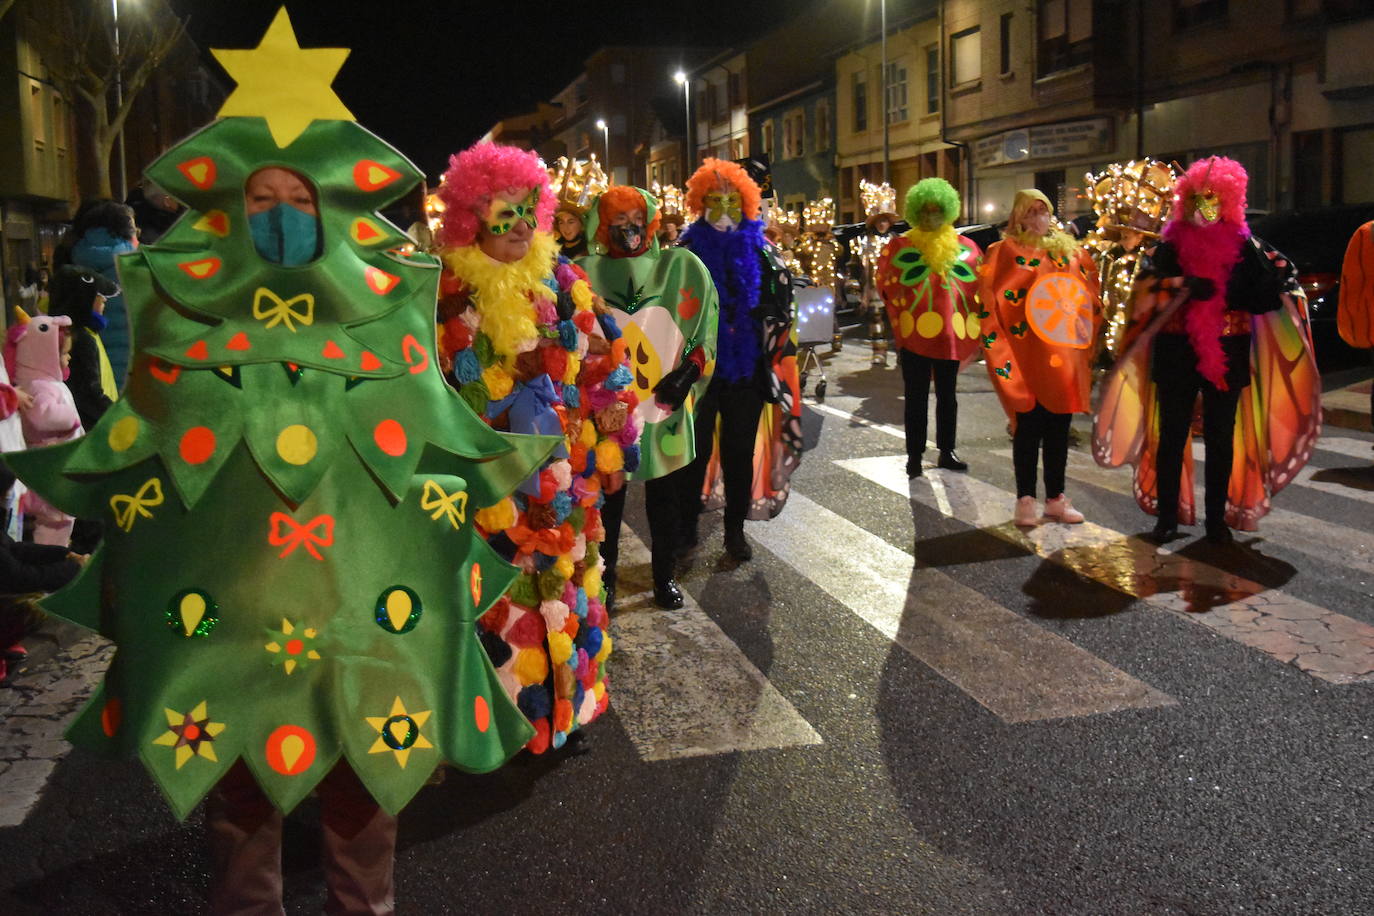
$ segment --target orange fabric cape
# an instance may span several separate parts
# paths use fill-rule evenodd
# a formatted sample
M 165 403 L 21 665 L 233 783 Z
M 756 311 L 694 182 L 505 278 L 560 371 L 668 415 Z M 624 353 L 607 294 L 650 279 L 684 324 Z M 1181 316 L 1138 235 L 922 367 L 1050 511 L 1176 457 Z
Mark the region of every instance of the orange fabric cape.
M 1337 323 L 1340 336 L 1348 344 L 1354 347 L 1367 348 L 1374 346 L 1374 239 L 1371 234 L 1374 223 L 1366 223 L 1357 230 L 1349 242 L 1342 266 Z
M 941 275 L 933 274 L 922 259 L 921 253 L 908 237 L 897 235 L 888 242 L 879 260 L 877 282 L 889 316 L 894 336 L 899 346 L 927 358 L 965 360 L 979 344 L 981 325 L 976 298 L 977 286 L 976 271 L 981 252 L 977 244 L 962 235 L 958 239 L 961 249 L 955 262 Z
M 982 330 L 988 368 L 994 387 L 1009 418 L 1032 409 L 1037 402 L 1054 413 L 1087 413 L 1090 409 L 1091 358 L 1101 314 L 1097 271 L 1089 254 L 1082 247 L 1061 261 L 1043 249 L 1026 246 L 1010 239 L 989 246 L 979 278 L 979 289 L 984 315 Z

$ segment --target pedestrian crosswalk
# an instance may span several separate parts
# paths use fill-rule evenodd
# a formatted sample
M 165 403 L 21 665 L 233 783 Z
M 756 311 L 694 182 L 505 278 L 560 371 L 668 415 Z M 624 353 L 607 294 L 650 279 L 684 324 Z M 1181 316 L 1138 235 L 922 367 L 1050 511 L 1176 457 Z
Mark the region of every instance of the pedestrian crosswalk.
M 851 613 L 1008 725 L 1177 705 L 1174 697 L 962 582 L 794 489 L 784 513 L 769 522 L 748 523 L 749 539 L 835 601 L 826 611 Z M 1118 592 L 1136 610 L 1170 614 L 1334 687 L 1374 683 L 1374 626 L 1234 572 L 1180 547 L 1164 547 L 1091 521 L 1074 526 L 1047 523 L 1025 532 L 1009 521 L 1015 495 L 973 475 L 929 469 L 921 479 L 907 480 L 904 453 L 837 459 L 832 465 L 908 500 L 912 506 L 960 521 L 1086 581 Z M 639 607 L 623 602 L 615 622 L 620 631 L 616 710 L 645 760 L 821 742 L 821 738 L 784 696 L 773 696 L 766 678 L 729 644 L 728 637 L 690 600 L 685 612 L 650 611 L 646 568 Z M 695 694 L 698 688 L 676 684 L 682 665 L 663 658 L 664 627 L 706 633 L 712 670 L 739 665 L 744 712 L 721 710 L 712 691 L 703 711 L 678 705 L 675 727 L 700 738 L 681 742 L 661 736 L 653 696 Z M 1263 520 L 1264 538 L 1356 575 L 1349 588 L 1367 588 L 1374 571 L 1374 536 L 1356 527 L 1316 520 L 1296 509 L 1277 507 Z M 1129 498 L 1132 480 L 1128 470 L 1101 468 L 1084 452 L 1073 451 L 1068 470 L 1071 480 Z M 1325 492 L 1361 505 L 1374 494 L 1330 479 L 1319 467 L 1309 466 L 1292 486 Z M 902 430 L 828 405 L 809 405 L 819 412 L 900 440 Z M 1368 461 L 1369 442 L 1330 436 L 1318 444 L 1326 453 Z M 634 566 L 647 567 L 647 551 L 638 543 L 622 555 Z M 682 651 L 697 652 L 695 641 L 674 635 Z M 987 453 L 1010 463 L 1010 449 Z M 742 715 L 743 729 L 720 720 Z M 680 612 L 698 622 L 689 625 L 672 617 Z M 709 680 L 724 683 L 718 671 Z

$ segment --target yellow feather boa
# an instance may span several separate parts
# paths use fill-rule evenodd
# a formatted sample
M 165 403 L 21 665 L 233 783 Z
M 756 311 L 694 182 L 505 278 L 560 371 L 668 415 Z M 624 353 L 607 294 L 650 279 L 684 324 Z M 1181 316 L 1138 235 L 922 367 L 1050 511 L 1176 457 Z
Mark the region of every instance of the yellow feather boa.
M 1071 258 L 1074 252 L 1081 247 L 1081 243 L 1071 235 L 1059 229 L 1052 229 L 1046 236 L 1040 236 L 1026 231 L 1005 236 L 1026 247 L 1043 249 L 1056 258 L 1063 259 Z
M 532 348 L 538 341 L 534 303 L 536 297 L 552 299 L 553 295 L 544 282 L 551 272 L 559 246 L 552 234 L 540 232 L 534 235 L 530 249 L 524 257 L 513 263 L 498 262 L 487 255 L 475 244 L 446 250 L 442 255 L 444 262 L 472 292 L 472 301 L 480 319 L 479 328 L 491 341 L 496 354 L 509 366 L 518 354 Z
M 923 261 L 934 275 L 942 277 L 958 258 L 960 247 L 958 233 L 952 225 L 947 224 L 929 232 L 915 227 L 903 234 L 920 253 Z

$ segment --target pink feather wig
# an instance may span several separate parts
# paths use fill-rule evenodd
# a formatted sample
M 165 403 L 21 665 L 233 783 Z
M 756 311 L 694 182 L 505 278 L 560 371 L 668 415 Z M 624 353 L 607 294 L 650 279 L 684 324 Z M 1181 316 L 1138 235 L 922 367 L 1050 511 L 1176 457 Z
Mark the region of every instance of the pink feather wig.
M 486 218 L 493 196 L 512 188 L 524 191 L 534 187 L 542 188 L 536 209 L 537 231 L 551 231 L 555 200 L 550 188 L 547 170 L 537 154 L 514 147 L 482 142 L 450 157 L 450 165 L 437 192 L 446 207 L 438 234 L 438 241 L 445 246 L 461 247 L 473 244 Z
M 1176 183 L 1174 204 L 1170 219 L 1163 229 L 1163 238 L 1174 246 L 1185 274 L 1213 280 L 1216 290 L 1211 298 L 1190 300 L 1186 305 L 1185 321 L 1190 342 L 1198 358 L 1197 367 L 1200 374 L 1219 389 L 1225 390 L 1227 362 L 1220 341 L 1225 322 L 1227 284 L 1250 232 L 1245 221 L 1246 193 L 1249 178 L 1240 163 L 1225 157 L 1210 157 L 1192 164 Z M 1217 196 L 1220 217 L 1214 224 L 1200 225 L 1192 221 L 1191 198 L 1210 192 Z

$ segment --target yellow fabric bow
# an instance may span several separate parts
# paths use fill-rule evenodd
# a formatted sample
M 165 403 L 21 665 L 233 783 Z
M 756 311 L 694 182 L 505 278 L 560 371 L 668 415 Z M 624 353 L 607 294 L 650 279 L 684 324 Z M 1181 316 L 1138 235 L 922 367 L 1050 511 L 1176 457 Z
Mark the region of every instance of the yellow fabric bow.
M 454 528 L 458 529 L 465 520 L 465 513 L 468 497 L 467 491 L 459 491 L 452 494 L 446 493 L 438 483 L 431 479 L 425 481 L 420 503 L 422 510 L 433 510 L 430 517 L 436 521 L 445 516 Z
M 296 329 L 294 321 L 307 326 L 313 324 L 314 299 L 313 294 L 303 293 L 284 301 L 275 293 L 264 287 L 260 287 L 255 292 L 252 311 L 254 318 L 266 321 L 265 328 L 269 329 L 282 323 L 293 333 Z M 271 301 L 267 308 L 263 306 L 264 299 Z M 294 308 L 299 304 L 301 309 Z
M 164 502 L 164 496 L 159 477 L 146 481 L 134 495 L 115 495 L 110 500 L 110 505 L 115 517 L 115 522 L 119 528 L 127 532 L 131 530 L 138 516 L 153 518 L 151 508 L 160 505 Z

